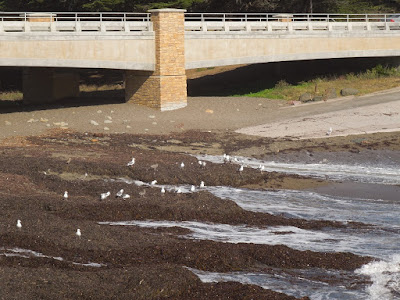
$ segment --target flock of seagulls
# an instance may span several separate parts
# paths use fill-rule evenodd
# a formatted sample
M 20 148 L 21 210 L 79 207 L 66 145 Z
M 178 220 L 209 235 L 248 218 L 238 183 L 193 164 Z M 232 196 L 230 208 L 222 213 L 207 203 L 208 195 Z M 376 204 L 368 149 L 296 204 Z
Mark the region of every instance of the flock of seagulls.
M 116 198 L 129 199 L 130 195 L 125 193 L 124 189 L 120 189 L 115 195 Z M 224 163 L 235 162 L 239 162 L 236 157 L 232 159 L 229 155 L 224 154 L 223 157 Z M 110 191 L 100 194 L 100 200 L 105 200 L 111 195 Z M 198 163 L 201 168 L 206 168 L 206 162 L 199 160 Z M 132 158 L 127 164 L 127 166 L 133 166 L 135 163 L 135 158 Z M 78 228 L 75 233 L 76 236 L 80 238 L 82 234 L 80 229 Z M 16 225 L 18 229 L 22 228 L 21 220 L 18 219 Z M 191 185 L 190 189 L 191 193 L 196 191 L 196 185 Z M 178 195 L 182 193 L 182 188 L 176 188 L 175 191 Z M 69 196 L 66 190 L 63 195 L 63 199 L 67 200 Z M 201 181 L 199 187 L 204 189 L 205 185 L 204 181 Z M 166 192 L 164 185 L 161 189 L 161 193 L 163 196 Z M 139 193 L 140 196 L 144 197 L 146 193 L 146 190 L 144 190 Z M 238 171 L 241 172 L 244 170 L 244 166 L 240 164 Z M 154 186 L 157 184 L 157 180 L 153 180 L 149 185 Z M 181 162 L 180 167 L 182 170 L 185 166 L 184 162 Z M 264 166 L 260 165 L 259 169 L 262 171 L 264 170 Z M 84 176 L 89 176 L 86 172 Z M 332 128 L 330 128 L 330 133 L 332 132 Z

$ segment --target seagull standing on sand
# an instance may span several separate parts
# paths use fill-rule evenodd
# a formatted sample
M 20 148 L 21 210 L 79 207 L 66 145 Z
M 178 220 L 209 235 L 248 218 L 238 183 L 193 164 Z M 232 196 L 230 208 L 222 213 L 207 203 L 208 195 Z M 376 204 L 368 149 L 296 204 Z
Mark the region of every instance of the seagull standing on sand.
M 331 135 L 333 130 L 331 126 L 328 131 L 327 130 L 326 135 L 330 136 Z
M 135 158 L 131 158 L 133 159 L 129 162 L 128 162 L 127 166 L 133 166 L 135 163 Z
M 164 187 L 162 187 L 161 190 L 161 194 L 165 194 L 165 192 L 166 192 Z
M 18 219 L 17 222 L 17 226 L 16 224 L 17 228 L 20 228 L 18 229 L 22 228 L 21 220 Z
M 139 192 L 139 194 L 142 198 L 143 197 L 146 195 L 146 190 L 142 190 L 144 191 Z
M 201 181 L 200 186 L 200 188 L 204 188 L 205 186 L 205 185 L 204 181 Z
M 195 192 L 195 190 L 196 190 L 194 185 L 192 185 L 190 190 L 191 192 Z
M 63 199 L 68 199 L 68 193 L 69 192 L 65 191 L 63 197 L 65 198 Z
M 259 168 L 260 172 L 262 173 L 265 169 L 264 165 L 260 165 Z
M 180 165 L 181 168 L 184 168 L 185 166 L 186 165 L 182 162 Z
M 153 180 L 151 183 L 151 185 L 153 185 L 157 184 L 157 180 Z
M 81 230 L 78 228 L 76 232 L 76 235 L 79 237 L 81 237 Z
M 125 200 L 130 198 L 130 195 L 128 194 L 125 194 L 121 197 Z
M 124 192 L 124 189 L 121 189 L 121 190 L 117 192 L 116 197 L 122 197 Z
M 244 168 L 242 164 L 238 170 L 240 172 L 241 172 L 245 169 Z
M 111 193 L 109 192 L 105 193 L 101 193 L 100 197 L 102 199 L 100 200 L 105 200 L 106 198 L 110 196 Z
M 176 191 L 177 194 L 181 194 L 182 192 L 180 188 L 179 187 Z

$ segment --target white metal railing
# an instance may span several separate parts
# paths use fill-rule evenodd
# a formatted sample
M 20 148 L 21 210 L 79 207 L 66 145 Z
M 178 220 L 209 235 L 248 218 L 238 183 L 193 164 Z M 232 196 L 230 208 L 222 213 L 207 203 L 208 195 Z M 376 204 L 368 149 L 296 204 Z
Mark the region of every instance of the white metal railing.
M 127 13 L 101 12 L 78 12 L 80 13 L 70 12 L 0 12 L 0 32 L 30 32 L 34 31 L 38 32 L 42 31 L 53 32 L 71 32 L 100 31 L 98 32 L 117 31 L 127 32 L 136 31 L 152 31 L 150 13 Z
M 310 14 L 267 13 L 185 13 L 185 29 L 188 31 L 200 31 L 204 32 L 211 31 L 263 31 L 267 32 L 282 31 L 357 31 L 363 30 L 370 31 L 370 30 L 379 31 L 400 30 L 400 14 L 328 14 L 324 13 Z
M 249 32 L 258 31 L 264 32 L 301 31 L 385 31 L 400 30 L 400 14 L 298 14 L 276 13 L 185 13 L 185 31 L 213 32 L 218 31 L 230 32 L 235 31 L 245 31 Z M 111 32 L 153 31 L 150 13 L 95 12 L 0 12 L 0 33 L 15 32 Z

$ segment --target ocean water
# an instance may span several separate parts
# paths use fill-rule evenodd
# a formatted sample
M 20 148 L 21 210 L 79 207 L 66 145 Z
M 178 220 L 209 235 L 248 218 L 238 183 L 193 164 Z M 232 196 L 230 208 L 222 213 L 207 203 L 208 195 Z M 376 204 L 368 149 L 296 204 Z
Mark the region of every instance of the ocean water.
M 359 228 L 348 228 L 344 229 L 328 228 L 321 230 L 306 230 L 290 226 L 260 227 L 196 222 L 144 221 L 112 222 L 102 222 L 103 225 L 153 227 L 182 227 L 191 231 L 185 238 L 191 239 L 210 240 L 228 243 L 248 243 L 274 245 L 282 244 L 298 250 L 308 250 L 324 252 L 348 252 L 360 255 L 374 257 L 376 260 L 353 272 L 317 269 L 297 270 L 272 269 L 261 273 L 238 272 L 226 273 L 214 273 L 191 269 L 203 282 L 234 281 L 256 285 L 298 297 L 307 296 L 314 300 L 325 299 L 362 299 L 381 300 L 400 299 L 400 193 L 398 199 L 369 197 L 367 192 L 363 197 L 356 197 L 357 193 L 345 196 L 330 195 L 311 191 L 281 190 L 257 190 L 241 189 L 223 186 L 207 186 L 203 187 L 218 197 L 234 201 L 245 210 L 268 213 L 312 220 L 328 220 L 344 222 L 360 222 L 366 225 Z M 240 157 L 232 161 L 249 167 L 258 168 L 262 165 L 265 171 L 273 171 L 310 176 L 317 178 L 327 178 L 339 182 L 361 183 L 365 186 L 395 187 L 400 185 L 400 163 L 381 166 L 375 163 L 352 164 L 319 162 L 310 164 L 295 162 L 268 162 Z M 223 157 L 209 156 L 202 156 L 197 159 L 223 164 Z M 166 186 L 171 192 L 180 188 L 182 192 L 190 193 L 190 186 Z M 150 185 L 139 181 L 128 181 L 124 182 L 140 185 Z

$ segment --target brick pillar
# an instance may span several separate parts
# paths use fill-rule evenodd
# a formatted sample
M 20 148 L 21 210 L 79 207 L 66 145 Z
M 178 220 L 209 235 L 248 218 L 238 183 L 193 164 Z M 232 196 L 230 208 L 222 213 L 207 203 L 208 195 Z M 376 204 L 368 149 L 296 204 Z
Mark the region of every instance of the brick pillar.
M 28 104 L 35 104 L 50 103 L 65 98 L 77 97 L 79 94 L 79 74 L 72 72 L 56 72 L 54 68 L 25 68 L 23 72 L 23 103 Z
M 125 97 L 127 101 L 148 106 L 154 108 L 160 109 L 161 111 L 178 109 L 187 106 L 187 90 L 185 70 L 184 31 L 184 14 L 185 10 L 175 9 L 159 9 L 155 10 L 150 10 L 155 36 L 155 68 L 154 72 L 140 71 L 126 71 L 125 82 Z

